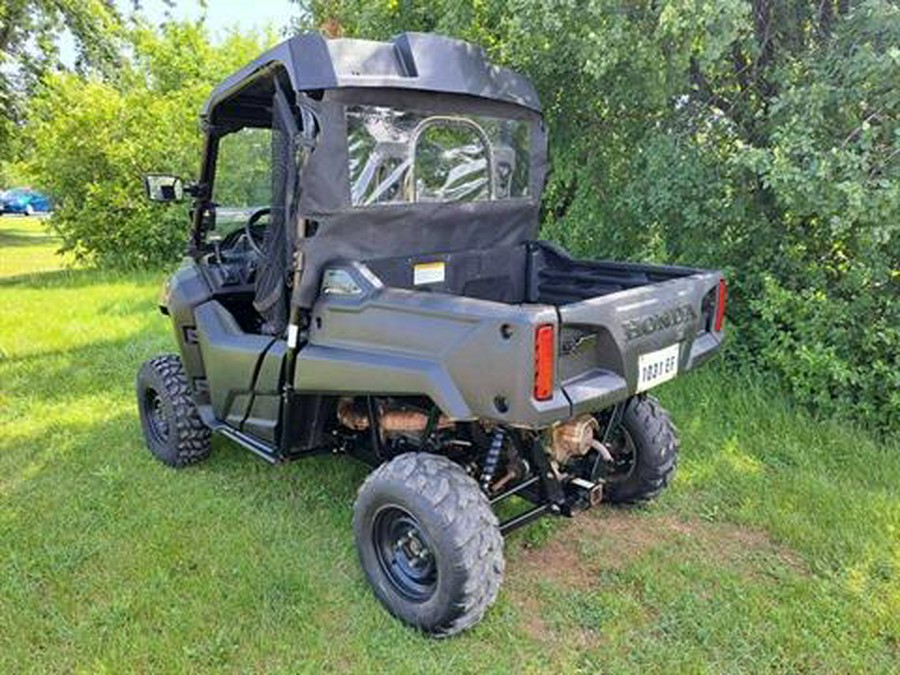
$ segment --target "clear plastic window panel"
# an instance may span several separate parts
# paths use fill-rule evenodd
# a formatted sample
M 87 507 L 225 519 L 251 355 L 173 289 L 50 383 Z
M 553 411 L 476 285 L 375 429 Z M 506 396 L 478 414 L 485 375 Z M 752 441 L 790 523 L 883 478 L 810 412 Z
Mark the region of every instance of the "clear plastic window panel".
M 250 215 L 258 209 L 272 206 L 272 153 L 273 133 L 271 129 L 246 127 L 224 136 L 219 143 L 213 199 L 217 205 L 216 220 L 216 231 L 223 237 L 235 230 L 242 228 Z
M 404 111 L 378 106 L 354 106 L 347 109 L 349 168 L 352 203 L 356 206 L 421 202 L 481 201 L 529 197 L 529 162 L 530 128 L 527 121 L 457 114 L 432 114 Z

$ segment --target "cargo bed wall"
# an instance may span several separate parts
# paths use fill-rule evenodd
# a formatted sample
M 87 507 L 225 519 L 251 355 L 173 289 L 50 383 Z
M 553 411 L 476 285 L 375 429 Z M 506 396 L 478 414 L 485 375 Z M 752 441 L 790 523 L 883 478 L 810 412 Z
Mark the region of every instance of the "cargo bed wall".
M 621 291 L 663 282 L 697 273 L 693 269 L 630 263 L 602 262 L 575 260 L 559 247 L 546 242 L 529 242 L 518 246 L 412 256 L 400 256 L 366 261 L 366 265 L 389 287 L 438 292 L 511 304 L 536 303 L 560 306 Z M 436 263 L 441 266 L 439 280 L 421 284 L 414 283 L 416 266 Z
M 622 291 L 663 282 L 697 273 L 698 270 L 676 267 L 602 261 L 598 262 L 572 259 L 563 249 L 546 242 L 535 242 L 528 245 L 527 264 L 527 301 L 531 302 L 561 306 L 588 299 Z
M 366 264 L 386 286 L 421 291 L 441 292 L 473 298 L 513 304 L 525 302 L 526 286 L 526 249 L 524 245 L 517 246 L 467 250 L 426 255 L 404 256 L 367 260 Z M 433 276 L 434 281 L 416 284 L 415 271 L 417 266 L 439 264 L 439 273 Z

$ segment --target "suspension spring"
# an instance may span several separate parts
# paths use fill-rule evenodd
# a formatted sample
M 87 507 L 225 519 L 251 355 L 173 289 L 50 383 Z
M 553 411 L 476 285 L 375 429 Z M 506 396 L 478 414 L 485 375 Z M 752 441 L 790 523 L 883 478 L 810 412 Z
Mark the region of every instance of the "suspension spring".
M 498 427 L 493 434 L 489 448 L 485 457 L 481 479 L 481 486 L 483 490 L 487 491 L 497 469 L 506 437 L 506 431 L 503 427 Z

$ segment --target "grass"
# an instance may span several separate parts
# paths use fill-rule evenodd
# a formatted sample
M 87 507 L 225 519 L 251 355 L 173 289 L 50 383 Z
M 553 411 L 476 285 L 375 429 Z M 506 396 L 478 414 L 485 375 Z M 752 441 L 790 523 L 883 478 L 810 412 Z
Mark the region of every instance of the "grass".
M 507 540 L 507 578 L 498 602 L 477 628 L 453 640 L 431 641 L 397 623 L 375 601 L 356 562 L 350 527 L 351 504 L 365 469 L 348 459 L 318 458 L 272 468 L 219 438 L 208 463 L 177 473 L 153 461 L 142 442 L 133 400 L 133 378 L 142 360 L 173 348 L 167 323 L 154 309 L 163 274 L 117 274 L 60 268 L 53 241 L 35 219 L 1 218 L 0 231 L 0 672 L 481 672 L 896 672 L 900 651 L 900 443 L 875 440 L 852 428 L 811 418 L 758 378 L 726 376 L 714 365 L 664 387 L 658 394 L 681 427 L 683 453 L 675 485 L 650 508 L 625 512 L 603 507 L 569 521 L 543 521 Z

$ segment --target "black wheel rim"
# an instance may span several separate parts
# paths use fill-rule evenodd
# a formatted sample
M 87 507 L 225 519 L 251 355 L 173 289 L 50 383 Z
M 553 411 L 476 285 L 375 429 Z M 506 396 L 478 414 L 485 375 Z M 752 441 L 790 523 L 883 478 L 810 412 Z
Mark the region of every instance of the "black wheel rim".
M 438 577 L 437 562 L 434 552 L 418 520 L 402 507 L 392 505 L 381 508 L 375 516 L 373 531 L 373 541 L 378 561 L 382 571 L 396 591 L 405 598 L 415 602 L 424 602 L 433 596 L 436 590 Z
M 608 467 L 606 478 L 607 483 L 621 482 L 627 480 L 634 472 L 637 465 L 637 456 L 635 443 L 630 433 L 624 427 L 618 427 L 609 449 L 614 461 Z
M 168 441 L 169 433 L 169 424 L 162 400 L 157 391 L 151 388 L 146 391 L 144 398 L 144 407 L 148 430 L 152 439 L 157 443 L 164 444 Z

